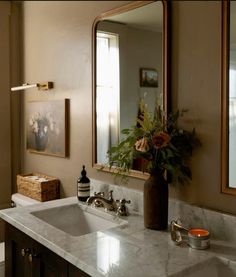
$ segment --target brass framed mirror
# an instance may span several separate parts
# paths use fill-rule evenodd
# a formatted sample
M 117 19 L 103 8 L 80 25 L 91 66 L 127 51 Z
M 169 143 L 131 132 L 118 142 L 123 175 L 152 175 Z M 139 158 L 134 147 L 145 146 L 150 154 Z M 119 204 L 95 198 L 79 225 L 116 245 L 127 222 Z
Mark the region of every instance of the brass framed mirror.
M 122 138 L 121 130 L 132 127 L 137 120 L 140 100 L 144 101 L 150 112 L 154 111 L 155 105 L 161 105 L 164 111 L 168 113 L 169 107 L 169 63 L 170 59 L 169 42 L 169 5 L 167 1 L 135 1 L 127 5 L 115 9 L 102 14 L 95 19 L 93 26 L 93 167 L 100 169 L 107 161 L 107 152 L 109 148 L 117 144 Z M 141 171 L 138 166 L 133 166 L 129 176 L 144 179 L 148 178 L 148 174 Z
M 236 1 L 222 1 L 222 99 L 221 104 L 222 102 L 221 146 L 221 192 L 229 194 L 236 195 L 236 28 L 235 30 L 236 22 Z

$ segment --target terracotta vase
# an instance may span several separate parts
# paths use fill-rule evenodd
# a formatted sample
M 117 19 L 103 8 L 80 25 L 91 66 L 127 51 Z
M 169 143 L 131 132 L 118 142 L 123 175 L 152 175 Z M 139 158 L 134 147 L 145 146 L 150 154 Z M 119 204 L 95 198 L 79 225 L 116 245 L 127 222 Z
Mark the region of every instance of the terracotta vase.
M 163 171 L 156 170 L 151 173 L 149 179 L 146 180 L 144 186 L 144 224 L 146 228 L 158 230 L 163 230 L 167 229 L 168 221 L 168 183 L 165 179 L 163 175 Z

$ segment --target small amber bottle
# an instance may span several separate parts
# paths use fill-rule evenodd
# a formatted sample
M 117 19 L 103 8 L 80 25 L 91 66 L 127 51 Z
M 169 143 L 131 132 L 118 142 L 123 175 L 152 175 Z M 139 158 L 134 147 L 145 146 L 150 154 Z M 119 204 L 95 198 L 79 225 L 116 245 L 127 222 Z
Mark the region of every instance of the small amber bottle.
M 81 177 L 78 178 L 77 183 L 77 196 L 79 201 L 84 201 L 84 202 L 89 198 L 90 194 L 90 181 L 88 177 L 86 175 L 87 173 L 85 169 L 85 167 L 83 164 L 83 168 L 81 172 Z

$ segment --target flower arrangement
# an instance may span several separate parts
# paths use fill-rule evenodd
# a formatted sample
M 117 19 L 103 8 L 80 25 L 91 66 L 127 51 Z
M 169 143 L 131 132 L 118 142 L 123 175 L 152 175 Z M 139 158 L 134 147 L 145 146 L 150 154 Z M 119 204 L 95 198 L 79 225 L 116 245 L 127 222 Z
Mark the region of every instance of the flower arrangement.
M 151 174 L 155 171 L 163 172 L 168 171 L 172 183 L 183 183 L 191 178 L 191 171 L 188 164 L 189 158 L 190 158 L 195 147 L 201 145 L 199 140 L 196 135 L 195 129 L 188 131 L 178 127 L 178 119 L 184 115 L 187 111 L 187 110 L 178 111 L 167 116 L 166 117 L 160 107 L 156 107 L 155 111 L 153 115 L 148 111 L 143 101 L 141 99 L 139 109 L 139 114 L 137 120 L 137 124 L 129 129 L 122 130 L 122 134 L 126 137 L 116 146 L 111 148 L 108 152 L 108 163 L 110 168 L 115 168 L 115 173 L 124 176 L 133 168 L 134 161 L 141 158 L 144 161 L 142 170 Z
M 51 113 L 49 112 L 45 114 L 42 114 L 38 112 L 36 112 L 30 117 L 29 122 L 29 127 L 32 133 L 34 134 L 35 138 L 35 144 L 36 150 L 41 151 L 45 150 L 46 147 L 48 143 L 49 137 L 49 133 L 52 133 L 54 136 L 59 134 L 59 130 Z
M 29 120 L 29 126 L 30 126 L 33 133 L 39 133 L 39 131 L 42 131 L 47 134 L 48 130 L 54 131 L 55 129 L 55 122 L 51 113 L 47 113 L 44 115 L 42 115 L 38 112 L 37 112 L 31 116 Z

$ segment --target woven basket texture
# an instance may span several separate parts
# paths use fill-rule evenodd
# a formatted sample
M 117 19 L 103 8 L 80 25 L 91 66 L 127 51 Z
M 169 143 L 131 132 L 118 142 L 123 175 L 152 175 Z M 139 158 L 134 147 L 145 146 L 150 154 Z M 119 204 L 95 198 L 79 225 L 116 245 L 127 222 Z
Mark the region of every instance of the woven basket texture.
M 32 173 L 28 174 L 21 174 L 17 175 L 17 187 L 18 193 L 22 194 L 29 197 L 42 202 L 57 199 L 61 198 L 60 197 L 60 180 L 55 177 L 48 176 L 44 174 L 38 173 Z M 37 176 L 40 178 L 45 178 L 46 180 L 47 181 L 33 180 L 35 179 L 26 178 L 29 176 Z

